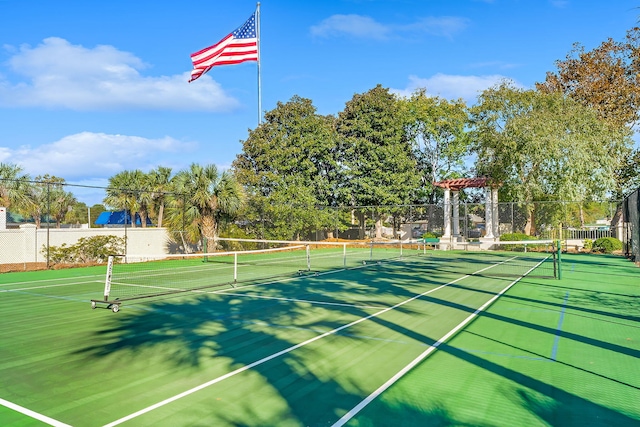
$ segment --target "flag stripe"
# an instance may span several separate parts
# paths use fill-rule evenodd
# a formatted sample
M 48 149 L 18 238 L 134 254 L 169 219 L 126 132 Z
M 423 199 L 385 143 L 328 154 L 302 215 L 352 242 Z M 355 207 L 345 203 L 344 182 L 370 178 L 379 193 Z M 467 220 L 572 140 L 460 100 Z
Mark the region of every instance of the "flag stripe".
M 236 45 L 228 47 L 224 49 L 218 49 L 210 51 L 207 55 L 203 55 L 199 58 L 193 61 L 193 65 L 196 67 L 201 65 L 201 64 L 209 62 L 213 59 L 226 55 L 233 55 L 238 53 L 243 54 L 253 54 L 257 57 L 257 47 L 255 43 L 251 44 Z
M 210 70 L 213 66 L 237 64 L 248 61 L 258 61 L 258 38 L 256 29 L 255 12 L 244 24 L 215 44 L 192 54 L 191 57 L 194 69 L 192 69 L 190 82 L 195 80 Z

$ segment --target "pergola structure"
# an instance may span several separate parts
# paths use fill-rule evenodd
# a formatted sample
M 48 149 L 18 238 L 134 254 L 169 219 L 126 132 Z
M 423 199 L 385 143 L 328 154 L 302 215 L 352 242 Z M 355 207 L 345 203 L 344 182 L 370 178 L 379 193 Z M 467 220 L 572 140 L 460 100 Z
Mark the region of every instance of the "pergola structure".
M 480 177 L 476 178 L 467 178 L 451 179 L 432 183 L 436 186 L 444 189 L 444 215 L 443 240 L 452 240 L 452 238 L 457 241 L 460 237 L 459 220 L 459 190 L 466 188 L 484 188 L 485 194 L 485 227 L 486 233 L 484 237 L 488 239 L 493 239 L 499 236 L 498 201 L 498 187 L 489 178 Z

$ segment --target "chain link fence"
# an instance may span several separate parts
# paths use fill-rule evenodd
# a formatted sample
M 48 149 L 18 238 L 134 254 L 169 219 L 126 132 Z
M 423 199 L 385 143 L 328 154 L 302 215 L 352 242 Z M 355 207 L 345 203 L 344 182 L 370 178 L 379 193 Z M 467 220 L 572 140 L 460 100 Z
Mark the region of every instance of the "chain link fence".
M 81 262 L 85 264 L 102 262 L 106 250 L 126 255 L 159 256 L 218 249 L 207 246 L 188 202 L 189 196 L 165 192 L 126 189 L 119 192 L 104 187 L 75 185 L 58 182 L 0 180 L 0 271 L 27 270 L 38 268 L 55 268 L 61 264 Z M 250 201 L 238 216 L 215 215 L 219 236 L 290 240 L 316 240 L 415 239 L 423 237 L 441 237 L 444 231 L 444 204 L 385 206 L 327 207 L 279 205 Z M 605 202 L 601 203 L 551 202 L 520 203 L 506 202 L 498 204 L 499 234 L 521 232 L 547 239 L 595 239 L 606 236 L 614 236 L 629 242 L 627 252 L 638 257 L 638 191 L 624 201 L 626 225 L 615 219 L 622 216 L 622 203 Z M 468 240 L 481 239 L 485 234 L 485 204 L 460 201 L 457 238 Z M 111 199 L 111 206 L 102 203 Z
M 635 262 L 640 263 L 640 188 L 627 196 L 623 202 L 622 210 L 624 217 L 624 235 L 623 239 L 625 257 L 626 256 Z

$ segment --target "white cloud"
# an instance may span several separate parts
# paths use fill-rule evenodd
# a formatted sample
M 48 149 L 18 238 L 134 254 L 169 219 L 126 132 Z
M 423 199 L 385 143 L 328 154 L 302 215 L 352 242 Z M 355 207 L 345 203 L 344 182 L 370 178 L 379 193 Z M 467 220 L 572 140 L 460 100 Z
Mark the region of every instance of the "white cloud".
M 168 137 L 153 139 L 136 136 L 118 135 L 99 133 L 83 132 L 67 136 L 53 143 L 39 146 L 35 148 L 26 146 L 15 149 L 3 148 L 0 152 L 0 160 L 20 165 L 32 176 L 47 174 L 63 177 L 68 181 L 90 177 L 111 176 L 124 170 L 139 169 L 147 171 L 160 165 L 171 167 L 177 166 L 182 167 L 187 165 L 175 165 L 177 155 L 186 151 L 193 151 L 195 144 L 187 143 Z
M 347 35 L 359 38 L 384 39 L 388 37 L 391 31 L 389 27 L 379 23 L 369 17 L 352 14 L 348 15 L 342 15 L 338 14 L 330 17 L 324 20 L 319 24 L 311 27 L 311 32 L 314 36 L 330 38 L 343 35 Z
M 422 18 L 415 23 L 400 27 L 397 28 L 402 31 L 419 32 L 439 36 L 447 37 L 449 38 L 465 29 L 468 25 L 469 20 L 465 18 L 450 16 L 446 16 L 442 17 L 430 17 Z
M 409 97 L 416 90 L 422 88 L 426 88 L 428 94 L 452 100 L 461 98 L 465 100 L 469 105 L 475 103 L 477 97 L 482 91 L 503 81 L 508 79 L 507 77 L 500 75 L 472 76 L 450 75 L 439 73 L 427 78 L 420 78 L 413 75 L 409 77 L 409 83 L 405 89 L 391 89 L 392 92 L 404 97 Z M 520 85 L 514 82 L 516 86 Z
M 336 14 L 322 21 L 318 25 L 312 26 L 310 31 L 313 36 L 327 38 L 349 36 L 356 38 L 381 40 L 421 33 L 439 36 L 450 37 L 466 28 L 468 24 L 468 19 L 459 17 L 446 16 L 442 17 L 431 17 L 421 18 L 411 24 L 383 24 L 367 16 L 353 14 L 345 15 Z
M 141 71 L 147 67 L 141 59 L 130 53 L 121 51 L 112 46 L 99 46 L 91 48 L 71 44 L 62 38 L 52 37 L 35 47 L 23 46 L 13 53 L 9 47 L 4 49 L 13 54 L 8 63 L 14 73 L 27 79 L 14 85 L 7 80 L 0 80 L 0 107 L 28 107 L 35 106 L 81 110 L 146 109 L 163 110 L 229 111 L 239 106 L 238 101 L 225 93 L 221 86 L 208 76 L 203 76 L 196 83 L 188 84 L 189 72 L 171 76 L 150 77 L 142 75 Z

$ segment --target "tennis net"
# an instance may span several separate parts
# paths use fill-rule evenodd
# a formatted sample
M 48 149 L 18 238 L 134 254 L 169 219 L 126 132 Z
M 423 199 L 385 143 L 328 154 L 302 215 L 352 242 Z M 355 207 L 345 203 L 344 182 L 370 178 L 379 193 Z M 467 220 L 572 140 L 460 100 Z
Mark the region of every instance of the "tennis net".
M 516 241 L 477 242 L 457 245 L 463 249 L 446 251 L 442 250 L 430 252 L 433 261 L 446 264 L 449 270 L 467 274 L 473 271 L 481 271 L 475 275 L 498 277 L 514 277 L 561 278 L 561 258 L 559 250 L 559 242 L 551 240 L 524 240 Z M 487 265 L 492 267 L 485 270 L 477 267 Z M 439 247 L 451 247 L 451 245 L 440 244 Z
M 240 283 L 264 282 L 272 279 L 297 276 L 354 267 L 402 257 L 404 249 L 403 242 L 321 242 L 273 241 L 249 239 L 221 239 L 220 244 L 225 241 L 226 250 L 203 254 L 190 254 L 167 256 L 162 258 L 139 255 L 114 255 L 109 257 L 103 299 L 90 300 L 94 309 L 99 304 L 106 304 L 116 313 L 123 302 L 139 299 L 155 297 L 216 287 L 232 287 Z
M 554 278 L 559 276 L 559 259 L 556 245 L 551 241 L 496 242 L 484 247 L 474 244 L 463 245 L 465 250 L 449 250 L 450 246 L 421 239 L 409 241 L 353 241 L 331 242 L 288 241 L 225 238 L 219 238 L 215 244 L 222 249 L 217 252 L 201 254 L 168 255 L 160 258 L 141 255 L 111 256 L 107 268 L 103 299 L 91 300 L 93 309 L 99 304 L 107 304 L 114 312 L 118 311 L 121 304 L 126 301 L 169 295 L 184 292 L 195 292 L 214 287 L 233 287 L 239 284 L 266 283 L 271 280 L 365 266 L 395 260 L 405 259 L 415 255 L 428 256 L 426 262 L 432 262 L 433 268 L 466 274 L 479 271 L 484 275 L 502 277 L 516 277 L 529 276 Z

